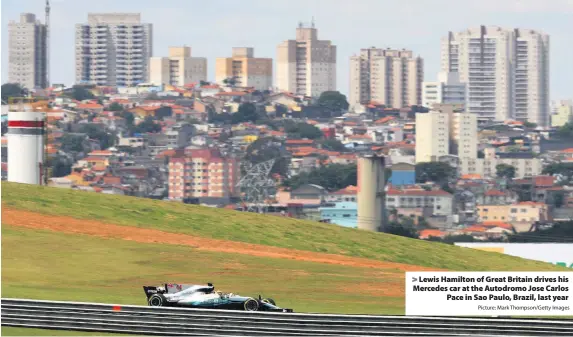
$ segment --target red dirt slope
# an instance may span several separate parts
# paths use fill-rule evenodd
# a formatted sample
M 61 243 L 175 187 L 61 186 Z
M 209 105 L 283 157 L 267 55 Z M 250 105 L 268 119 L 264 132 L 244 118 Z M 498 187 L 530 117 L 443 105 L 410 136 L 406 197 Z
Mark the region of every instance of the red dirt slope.
M 54 216 L 8 208 L 4 206 L 2 210 L 2 222 L 9 225 L 69 233 L 86 234 L 106 238 L 111 238 L 127 240 L 145 243 L 157 243 L 183 245 L 187 245 L 199 250 L 231 253 L 274 258 L 287 259 L 350 266 L 383 269 L 397 269 L 403 271 L 420 271 L 437 269 L 411 265 L 330 254 L 312 252 L 222 240 L 199 237 L 190 235 L 173 233 L 156 230 L 117 225 L 95 221 L 81 220 L 69 217 Z

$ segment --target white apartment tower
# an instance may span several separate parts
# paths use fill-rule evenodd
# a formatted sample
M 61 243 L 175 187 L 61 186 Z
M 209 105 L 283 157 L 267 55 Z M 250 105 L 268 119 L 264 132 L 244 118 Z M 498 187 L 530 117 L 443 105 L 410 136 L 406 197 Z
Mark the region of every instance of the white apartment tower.
M 76 24 L 76 83 L 85 83 L 109 86 L 131 86 L 147 81 L 149 60 L 152 55 L 152 24 L 141 23 L 140 14 L 132 13 L 111 13 L 99 14 L 89 13 L 88 18 L 88 24 Z
M 282 42 L 277 48 L 277 85 L 278 90 L 314 97 L 318 97 L 323 92 L 336 90 L 336 46 L 332 45 L 331 41 L 322 40 L 318 40 L 317 31 L 313 24 L 309 27 L 304 27 L 302 22 L 296 30 L 296 39 Z
M 460 81 L 468 84 L 468 110 L 478 115 L 480 119 L 503 121 L 509 119 L 514 119 L 536 123 L 541 126 L 547 126 L 549 122 L 549 36 L 534 30 L 514 29 L 505 29 L 494 26 L 481 26 L 456 33 L 449 32 L 447 37 L 442 38 L 441 47 L 441 71 L 459 73 Z
M 151 57 L 149 61 L 149 82 L 159 85 L 164 84 L 183 86 L 192 83 L 197 83 L 207 80 L 207 59 L 202 57 L 191 57 L 191 48 L 186 46 L 181 47 L 169 47 L 169 57 Z
M 463 109 L 463 104 L 434 104 L 431 110 L 427 113 L 416 113 L 416 163 L 435 161 L 443 161 L 454 163 L 458 170 L 458 174 L 475 174 L 486 177 L 496 177 L 496 165 L 503 164 L 511 165 L 516 168 L 516 177 L 534 176 L 541 173 L 543 166 L 539 158 L 518 158 L 496 154 L 496 149 L 492 147 L 484 148 L 484 158 L 478 158 L 478 115 Z
M 46 26 L 36 20 L 36 15 L 29 13 L 24 13 L 20 15 L 20 22 L 10 21 L 8 25 L 9 45 L 9 68 L 8 83 L 17 83 L 28 89 L 43 88 L 47 87 L 47 55 Z
M 549 36 L 537 31 L 525 29 L 515 29 L 514 33 L 515 35 L 517 47 L 516 53 L 515 82 L 515 113 L 514 118 L 522 121 L 526 120 L 544 127 L 549 126 L 550 121 L 549 64 Z
M 438 75 L 438 80 L 435 82 L 423 82 L 422 87 L 422 105 L 427 108 L 431 108 L 435 103 L 454 104 L 466 104 L 466 84 L 459 81 L 459 73 L 452 73 L 440 72 Z
M 427 113 L 416 113 L 416 132 L 415 157 L 416 163 L 438 161 L 439 157 L 444 156 L 449 154 L 450 115 L 441 113 L 435 111 L 431 111 Z
M 453 155 L 457 156 L 462 160 L 465 158 L 477 159 L 477 115 L 466 111 L 463 104 L 434 104 L 429 112 L 425 113 L 416 113 L 416 142 L 415 147 L 416 159 L 416 163 L 423 162 L 439 161 L 440 157 L 448 155 Z
M 372 101 L 389 107 L 398 108 L 422 104 L 421 90 L 424 73 L 423 68 L 423 60 L 419 57 L 414 57 L 412 51 L 404 50 L 381 49 L 372 47 L 368 49 L 361 49 L 360 55 L 350 57 L 350 76 L 349 103 L 351 108 L 361 104 L 367 104 Z

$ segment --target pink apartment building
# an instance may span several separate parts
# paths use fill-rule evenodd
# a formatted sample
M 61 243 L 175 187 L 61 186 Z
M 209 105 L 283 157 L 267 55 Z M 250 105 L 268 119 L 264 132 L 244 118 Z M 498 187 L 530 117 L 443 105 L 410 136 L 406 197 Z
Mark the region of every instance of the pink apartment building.
M 238 196 L 239 192 L 236 186 L 239 180 L 240 170 L 238 160 L 234 158 L 229 158 L 223 157 L 218 149 L 195 149 L 186 151 L 185 155 L 177 156 L 170 158 L 169 167 L 169 199 L 174 200 L 182 200 L 186 198 L 199 198 L 200 202 L 212 203 L 228 202 L 230 198 Z

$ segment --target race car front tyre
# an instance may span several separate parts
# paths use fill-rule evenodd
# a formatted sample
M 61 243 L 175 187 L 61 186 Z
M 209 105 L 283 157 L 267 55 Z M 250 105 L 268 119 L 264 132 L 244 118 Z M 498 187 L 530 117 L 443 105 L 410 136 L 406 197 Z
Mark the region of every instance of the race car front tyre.
M 263 300 L 271 304 L 276 306 L 276 305 L 275 301 L 271 298 L 267 298 Z
M 149 306 L 154 306 L 158 307 L 165 306 L 166 304 L 166 299 L 163 295 L 159 294 L 155 294 L 151 296 L 148 301 Z
M 245 302 L 244 303 L 244 307 L 245 311 L 257 311 L 259 307 L 259 303 L 255 300 L 253 299 L 249 299 Z

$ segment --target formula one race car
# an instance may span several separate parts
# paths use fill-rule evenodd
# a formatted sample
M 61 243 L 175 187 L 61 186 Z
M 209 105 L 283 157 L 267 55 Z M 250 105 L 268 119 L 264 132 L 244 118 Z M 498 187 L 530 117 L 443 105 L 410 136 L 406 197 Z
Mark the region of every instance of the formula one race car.
M 273 299 L 269 298 L 264 299 L 259 295 L 258 299 L 241 296 L 231 293 L 223 293 L 215 290 L 214 286 L 209 282 L 207 286 L 203 285 L 165 284 L 165 287 L 147 286 L 143 286 L 149 306 L 180 307 L 214 309 L 222 309 L 252 311 L 292 312 L 292 309 L 284 309 L 277 306 Z

